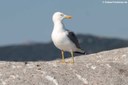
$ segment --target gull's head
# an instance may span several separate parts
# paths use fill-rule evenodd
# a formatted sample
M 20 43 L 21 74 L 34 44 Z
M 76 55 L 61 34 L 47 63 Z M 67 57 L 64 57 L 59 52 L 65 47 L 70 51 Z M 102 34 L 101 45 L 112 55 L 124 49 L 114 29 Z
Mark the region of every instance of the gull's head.
M 54 20 L 52 21 L 62 21 L 64 19 L 71 19 L 73 17 L 60 12 L 55 12 L 53 15 L 52 19 Z

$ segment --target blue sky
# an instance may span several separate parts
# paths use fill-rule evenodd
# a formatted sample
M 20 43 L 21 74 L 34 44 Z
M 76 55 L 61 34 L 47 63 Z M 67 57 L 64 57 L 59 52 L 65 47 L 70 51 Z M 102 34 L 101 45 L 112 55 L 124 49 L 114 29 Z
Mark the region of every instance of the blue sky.
M 57 11 L 59 11 L 69 15 L 70 15 L 74 16 L 72 20 L 64 20 L 67 29 L 74 31 L 77 34 L 81 33 L 84 34 L 91 34 L 99 36 L 113 37 L 117 37 L 121 38 L 128 39 L 128 4 L 105 4 L 101 2 L 104 0 L 0 0 L 0 46 L 3 45 L 18 44 L 25 43 L 33 41 L 34 42 L 47 42 L 51 41 L 51 33 L 53 28 L 52 17 L 53 13 Z

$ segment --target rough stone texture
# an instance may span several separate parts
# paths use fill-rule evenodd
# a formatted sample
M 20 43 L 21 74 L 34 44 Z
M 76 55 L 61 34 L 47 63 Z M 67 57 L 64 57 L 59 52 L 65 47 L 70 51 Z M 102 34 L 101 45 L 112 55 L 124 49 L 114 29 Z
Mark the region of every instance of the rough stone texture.
M 73 64 L 67 64 L 57 63 L 61 60 L 48 61 L 25 62 L 14 62 L 0 61 L 0 85 L 128 85 L 128 48 L 122 48 L 120 49 L 112 50 L 89 55 L 86 55 L 75 57 L 75 63 Z M 66 61 L 70 61 L 70 57 L 69 59 L 66 59 Z

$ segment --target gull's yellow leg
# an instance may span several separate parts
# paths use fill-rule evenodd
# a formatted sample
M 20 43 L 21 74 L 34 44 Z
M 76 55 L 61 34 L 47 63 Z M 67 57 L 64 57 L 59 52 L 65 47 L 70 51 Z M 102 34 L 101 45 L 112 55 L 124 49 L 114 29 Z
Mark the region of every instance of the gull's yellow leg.
M 72 59 L 71 63 L 74 63 L 74 55 L 73 51 L 71 51 L 71 55 Z
M 64 51 L 62 49 L 61 53 L 62 57 L 62 63 L 65 63 L 64 55 Z

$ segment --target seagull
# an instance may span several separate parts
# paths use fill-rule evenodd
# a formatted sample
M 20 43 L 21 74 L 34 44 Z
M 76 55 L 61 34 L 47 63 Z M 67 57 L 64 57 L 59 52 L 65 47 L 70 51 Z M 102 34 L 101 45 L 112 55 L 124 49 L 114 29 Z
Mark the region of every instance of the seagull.
M 53 21 L 54 26 L 53 29 L 51 36 L 53 42 L 56 47 L 61 50 L 62 59 L 62 63 L 65 63 L 64 55 L 64 51 L 72 53 L 71 54 L 72 59 L 71 63 L 74 63 L 74 52 L 77 53 L 85 54 L 85 51 L 81 49 L 79 43 L 75 34 L 71 31 L 66 29 L 63 23 L 63 20 L 66 19 L 70 19 L 73 17 L 68 15 L 67 15 L 61 12 L 55 12 L 53 15 L 52 19 Z

